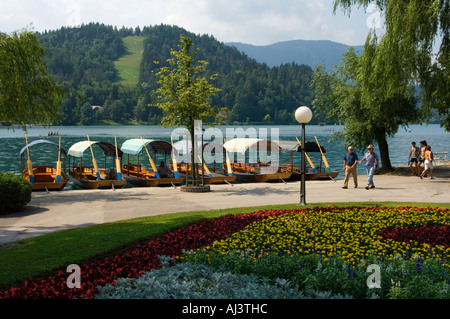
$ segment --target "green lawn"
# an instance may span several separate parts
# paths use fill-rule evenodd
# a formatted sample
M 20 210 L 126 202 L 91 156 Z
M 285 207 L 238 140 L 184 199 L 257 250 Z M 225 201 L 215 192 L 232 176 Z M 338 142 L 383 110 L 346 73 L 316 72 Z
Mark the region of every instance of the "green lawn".
M 135 36 L 124 37 L 123 41 L 128 50 L 128 54 L 127 54 L 115 62 L 115 66 L 119 73 L 120 83 L 126 86 L 136 86 L 138 83 L 140 65 L 144 49 L 144 37 Z
M 91 258 L 98 258 L 112 253 L 116 254 L 120 250 L 139 241 L 148 240 L 148 238 L 203 219 L 238 213 L 247 213 L 264 209 L 283 209 L 300 208 L 296 203 L 287 205 L 281 205 L 201 211 L 197 211 L 162 215 L 133 219 L 62 231 L 19 241 L 11 245 L 0 247 L 0 288 L 8 288 L 15 282 L 19 283 L 28 277 L 52 274 L 56 268 L 62 269 L 72 263 L 81 263 Z M 383 206 L 412 206 L 450 208 L 450 204 L 384 202 L 376 204 Z M 332 204 L 340 207 L 351 206 L 375 206 L 375 203 L 349 203 Z M 330 203 L 322 203 L 305 206 L 311 208 L 318 206 L 330 206 Z

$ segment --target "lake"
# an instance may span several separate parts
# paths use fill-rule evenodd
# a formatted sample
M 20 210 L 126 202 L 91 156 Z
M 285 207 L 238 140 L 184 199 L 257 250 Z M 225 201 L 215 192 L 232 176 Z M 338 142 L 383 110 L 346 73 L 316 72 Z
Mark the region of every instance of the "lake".
M 175 128 L 164 128 L 155 125 L 151 126 L 55 126 L 45 127 L 33 126 L 28 129 L 28 143 L 40 139 L 45 139 L 58 143 L 58 136 L 46 136 L 50 132 L 57 132 L 62 135 L 61 145 L 66 151 L 76 142 L 87 139 L 85 134 L 89 134 L 91 141 L 102 141 L 114 144 L 114 135 L 118 136 L 117 141 L 119 148 L 125 140 L 142 136 L 143 138 L 170 141 L 170 137 Z M 434 152 L 448 152 L 450 148 L 450 134 L 438 125 L 411 125 L 407 131 L 401 127 L 396 135 L 388 140 L 391 161 L 392 165 L 406 164 L 412 140 L 418 144 L 422 140 L 426 140 Z M 332 170 L 339 172 L 338 179 L 342 179 L 344 175 L 343 167 L 343 157 L 347 148 L 340 140 L 330 144 L 329 140 L 334 132 L 342 130 L 343 126 L 326 126 L 306 125 L 306 141 L 315 141 L 314 135 L 326 151 L 325 155 Z M 0 170 L 19 173 L 21 167 L 19 155 L 20 150 L 26 145 L 24 131 L 20 128 L 0 127 Z M 227 137 L 227 132 L 239 129 L 247 130 L 251 127 L 255 129 L 259 137 L 266 132 L 268 138 L 274 137 L 278 134 L 280 140 L 293 140 L 297 137 L 301 140 L 301 125 L 283 125 L 279 126 L 263 125 L 259 126 L 228 126 L 216 127 L 223 133 L 223 137 Z M 30 148 L 30 154 L 34 165 L 42 163 L 56 165 L 58 153 L 56 148 L 44 144 Z M 93 147 L 95 156 L 101 168 L 104 163 L 104 158 L 99 151 L 99 147 Z M 319 165 L 321 157 L 320 153 L 309 153 L 311 158 L 315 165 Z M 289 163 L 289 154 L 280 152 L 280 164 Z M 144 151 L 140 157 L 140 162 L 148 166 L 148 158 Z M 366 175 L 364 165 L 359 165 L 358 174 Z M 90 161 L 90 151 L 87 150 L 83 162 Z M 300 154 L 295 154 L 294 163 L 300 164 Z M 164 156 L 158 155 L 155 162 L 164 160 Z M 70 189 L 75 187 L 69 182 L 65 189 Z M 113 159 L 108 159 L 107 166 L 113 165 Z M 363 151 L 357 151 L 359 158 L 363 156 Z M 378 147 L 375 143 L 375 152 L 379 155 Z

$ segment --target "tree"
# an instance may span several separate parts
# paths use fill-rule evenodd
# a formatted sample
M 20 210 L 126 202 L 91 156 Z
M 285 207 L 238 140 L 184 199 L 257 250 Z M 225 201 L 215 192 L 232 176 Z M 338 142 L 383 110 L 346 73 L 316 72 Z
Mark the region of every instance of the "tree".
M 408 85 L 415 84 L 420 85 L 422 94 L 418 97 L 422 107 L 423 115 L 428 117 L 434 108 L 443 118 L 440 124 L 450 131 L 450 58 L 449 54 L 450 44 L 449 30 L 450 22 L 450 2 L 445 0 L 334 0 L 334 12 L 340 7 L 350 15 L 353 4 L 366 8 L 370 5 L 376 4 L 384 15 L 386 32 L 379 42 L 383 44 L 376 53 L 374 66 L 383 78 L 384 90 L 380 92 L 385 100 L 397 98 L 398 90 L 404 90 Z M 376 38 L 374 32 L 369 32 L 369 41 Z M 434 46 L 441 39 L 437 54 L 434 51 Z
M 63 87 L 55 84 L 49 71 L 44 62 L 45 52 L 35 36 L 32 32 L 23 31 L 23 32 L 10 35 L 0 33 L 0 115 L 2 120 L 18 124 L 25 128 L 27 124 L 47 124 L 58 120 L 59 110 L 66 92 Z
M 219 89 L 215 88 L 209 81 L 215 80 L 218 74 L 213 74 L 207 79 L 204 75 L 208 62 L 196 58 L 197 51 L 192 52 L 193 41 L 188 37 L 181 35 L 179 48 L 178 52 L 172 49 L 171 53 L 174 57 L 167 60 L 169 66 L 162 67 L 156 75 L 161 79 L 157 82 L 161 86 L 156 90 L 160 94 L 159 99 L 164 99 L 160 102 L 154 105 L 168 113 L 162 119 L 162 127 L 177 126 L 185 126 L 188 130 L 192 141 L 194 141 L 194 121 L 199 120 L 208 125 L 213 126 L 213 120 L 220 124 L 222 118 L 218 115 L 220 110 L 225 111 L 225 110 L 211 105 L 211 99 Z M 198 186 L 197 169 L 191 169 L 193 186 Z M 191 156 L 191 162 L 195 168 L 194 152 L 192 149 Z
M 377 61 L 375 57 L 377 50 L 382 50 L 381 45 L 374 40 L 365 44 L 365 54 L 358 56 L 353 49 L 349 49 L 344 55 L 344 59 L 334 72 L 330 74 L 326 73 L 324 65 L 318 67 L 313 75 L 311 86 L 315 89 L 316 98 L 313 102 L 313 107 L 320 113 L 340 122 L 344 122 L 344 131 L 336 133 L 335 137 L 342 137 L 346 143 L 361 149 L 376 141 L 379 147 L 382 166 L 388 170 L 392 170 L 387 141 L 387 136 L 393 136 L 401 125 L 405 126 L 418 118 L 413 85 L 399 86 L 394 94 L 387 98 L 383 91 L 387 89 L 383 76 L 379 74 L 380 70 L 376 68 Z

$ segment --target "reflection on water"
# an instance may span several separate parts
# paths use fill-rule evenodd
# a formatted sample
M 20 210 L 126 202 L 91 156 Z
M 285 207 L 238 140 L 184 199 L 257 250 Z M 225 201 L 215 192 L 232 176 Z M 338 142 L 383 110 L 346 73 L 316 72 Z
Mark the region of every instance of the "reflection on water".
M 159 126 L 53 126 L 49 127 L 32 127 L 28 129 L 28 142 L 40 139 L 46 139 L 58 143 L 58 136 L 46 136 L 50 132 L 57 132 L 62 135 L 61 144 L 66 151 L 75 143 L 86 139 L 87 133 L 92 141 L 102 141 L 114 144 L 114 135 L 117 135 L 117 141 L 119 148 L 125 140 L 142 136 L 143 138 L 163 140 L 170 142 L 170 137 L 175 128 L 163 128 Z M 426 140 L 434 152 L 450 151 L 450 134 L 438 125 L 423 126 L 419 125 L 413 125 L 407 130 L 400 128 L 397 134 L 388 140 L 391 161 L 393 165 L 406 164 L 412 140 L 418 144 L 420 140 Z M 315 135 L 326 151 L 325 155 L 332 170 L 340 172 L 338 178 L 343 178 L 343 157 L 347 148 L 340 140 L 330 144 L 329 140 L 333 133 L 341 130 L 343 126 L 317 126 L 306 126 L 306 140 L 315 141 Z M 24 132 L 19 128 L 12 128 L 0 127 L 0 170 L 15 172 L 20 172 L 20 161 L 19 152 L 25 145 L 25 139 Z M 227 126 L 217 127 L 222 133 L 225 139 L 229 133 L 240 131 L 251 132 L 250 128 L 256 130 L 258 136 L 265 135 L 270 139 L 271 137 L 288 140 L 296 140 L 296 137 L 301 138 L 301 127 L 297 125 L 287 125 L 283 126 Z M 35 146 L 30 149 L 31 158 L 34 164 L 46 163 L 56 165 L 58 153 L 57 148 L 45 144 Z M 99 147 L 93 146 L 94 155 L 100 167 L 106 166 L 110 167 L 114 165 L 114 158 L 108 158 L 106 163 Z M 317 167 L 321 162 L 321 153 L 308 154 Z M 280 153 L 280 164 L 289 163 L 291 155 L 284 153 Z M 150 165 L 147 155 L 144 150 L 140 156 L 139 161 L 145 165 Z M 88 150 L 83 158 L 83 163 L 90 164 L 92 159 Z M 299 165 L 300 161 L 300 154 L 295 153 L 293 162 Z M 366 175 L 364 165 L 359 165 L 358 174 Z M 204 139 L 211 139 L 218 143 L 218 137 L 211 134 Z M 155 163 L 165 159 L 164 155 L 157 155 Z M 360 149 L 357 153 L 362 158 L 363 153 Z M 135 161 L 137 157 L 130 157 L 130 161 Z M 375 152 L 380 154 L 375 143 Z M 174 142 L 178 141 L 177 137 L 174 137 Z M 66 188 L 72 187 L 70 182 Z M 125 162 L 128 155 L 124 155 Z M 179 135 L 179 140 L 183 137 Z

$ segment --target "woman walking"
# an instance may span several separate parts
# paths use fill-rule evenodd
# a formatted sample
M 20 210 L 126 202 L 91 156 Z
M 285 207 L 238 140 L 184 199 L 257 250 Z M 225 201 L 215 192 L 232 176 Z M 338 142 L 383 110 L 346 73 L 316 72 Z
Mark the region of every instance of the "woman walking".
M 377 154 L 373 152 L 374 148 L 372 144 L 371 144 L 367 147 L 368 151 L 364 156 L 359 163 L 361 164 L 364 160 L 367 163 L 365 164 L 368 176 L 367 186 L 364 188 L 369 191 L 369 188 L 375 188 L 375 186 L 373 180 L 373 176 L 375 172 L 375 170 L 377 170 L 379 166 L 379 160 Z
M 429 169 L 430 173 L 430 178 L 433 179 L 434 179 L 433 174 L 433 163 L 432 165 L 433 158 L 433 154 L 431 151 L 431 146 L 427 144 L 426 149 L 424 156 L 425 160 L 424 161 L 424 166 L 425 166 L 423 171 L 419 176 L 422 180 L 424 175 L 425 177 Z

